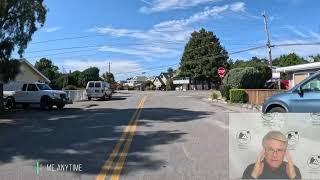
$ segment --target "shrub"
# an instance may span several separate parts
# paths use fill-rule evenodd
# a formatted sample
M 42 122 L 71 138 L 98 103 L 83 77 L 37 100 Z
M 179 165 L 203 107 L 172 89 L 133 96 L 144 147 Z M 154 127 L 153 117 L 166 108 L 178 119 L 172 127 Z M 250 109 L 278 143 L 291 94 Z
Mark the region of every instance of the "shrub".
M 234 88 L 239 89 L 237 88 L 246 89 L 256 89 L 263 88 L 266 81 L 266 80 L 262 78 L 263 74 L 257 69 L 252 67 L 248 67 L 244 68 L 237 68 L 230 70 L 226 77 L 224 78 L 223 83 L 225 85 L 227 85 L 231 87 L 232 88 Z
M 76 86 L 72 85 L 68 85 L 63 89 L 66 90 L 77 90 L 78 88 Z
M 229 97 L 230 92 L 229 92 L 231 88 L 230 87 L 229 85 L 221 85 L 219 88 L 219 90 L 221 94 L 221 96 L 225 98 L 227 100 L 231 99 Z
M 247 95 L 245 91 L 246 90 L 240 89 L 231 89 L 230 92 L 230 101 L 234 103 L 246 103 L 247 101 Z
M 211 91 L 210 98 L 213 100 L 215 100 L 219 98 L 219 94 L 217 92 L 213 91 Z

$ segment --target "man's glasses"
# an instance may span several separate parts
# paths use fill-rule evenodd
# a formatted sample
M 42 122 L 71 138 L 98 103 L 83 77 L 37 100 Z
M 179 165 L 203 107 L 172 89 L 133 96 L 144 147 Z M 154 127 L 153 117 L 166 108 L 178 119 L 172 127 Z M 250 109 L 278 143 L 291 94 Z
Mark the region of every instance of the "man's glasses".
M 275 154 L 273 153 L 282 154 L 285 152 L 285 149 L 277 149 L 275 150 L 271 148 L 266 148 L 266 153 L 269 154 Z

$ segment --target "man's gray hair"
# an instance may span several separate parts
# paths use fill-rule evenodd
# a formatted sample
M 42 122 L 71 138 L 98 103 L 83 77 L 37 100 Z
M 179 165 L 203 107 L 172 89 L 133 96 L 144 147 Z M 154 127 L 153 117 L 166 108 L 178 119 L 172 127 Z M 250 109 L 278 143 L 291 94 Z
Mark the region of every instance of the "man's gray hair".
M 265 147 L 265 144 L 267 140 L 277 140 L 282 142 L 286 144 L 288 144 L 288 140 L 284 134 L 282 132 L 278 131 L 271 131 L 267 133 L 264 137 L 262 143 L 263 147 Z

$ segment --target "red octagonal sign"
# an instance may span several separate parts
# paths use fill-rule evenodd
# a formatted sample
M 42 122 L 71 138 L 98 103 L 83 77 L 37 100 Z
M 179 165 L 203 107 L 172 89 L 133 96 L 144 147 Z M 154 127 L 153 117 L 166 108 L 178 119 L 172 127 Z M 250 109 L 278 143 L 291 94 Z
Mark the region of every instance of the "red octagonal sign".
M 226 72 L 225 68 L 223 67 L 219 67 L 218 70 L 218 74 L 220 77 L 224 77 Z

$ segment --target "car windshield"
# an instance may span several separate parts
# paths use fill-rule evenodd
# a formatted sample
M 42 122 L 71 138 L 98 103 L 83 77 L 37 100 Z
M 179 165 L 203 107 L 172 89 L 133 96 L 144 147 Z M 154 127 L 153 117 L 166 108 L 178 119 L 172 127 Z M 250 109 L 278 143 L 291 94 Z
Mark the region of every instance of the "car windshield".
M 37 84 L 38 88 L 41 90 L 52 90 L 50 86 L 46 84 Z

